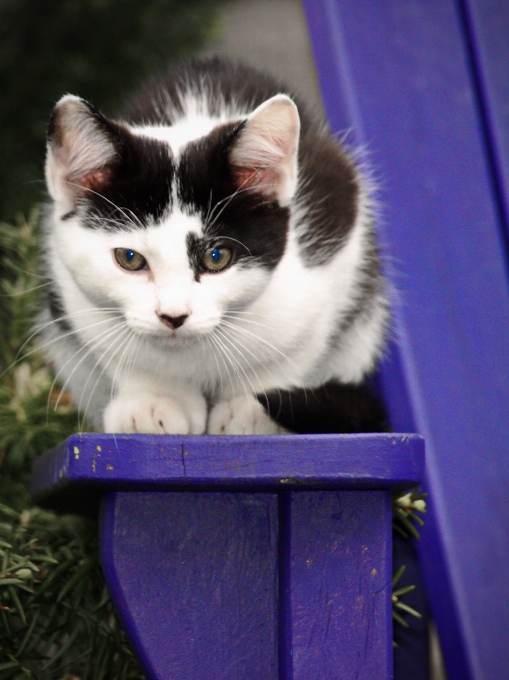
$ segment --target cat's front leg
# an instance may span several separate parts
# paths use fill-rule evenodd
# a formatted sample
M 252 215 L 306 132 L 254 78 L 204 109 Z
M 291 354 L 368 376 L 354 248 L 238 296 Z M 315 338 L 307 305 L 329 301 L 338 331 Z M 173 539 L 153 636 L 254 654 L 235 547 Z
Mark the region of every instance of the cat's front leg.
M 264 435 L 289 433 L 269 417 L 263 407 L 254 396 L 239 396 L 232 399 L 223 401 L 212 408 L 209 417 L 207 429 L 207 434 L 249 435 L 251 434 Z
M 162 394 L 157 390 L 151 390 L 143 386 L 131 386 L 127 388 L 120 389 L 116 397 L 109 403 L 104 412 L 104 431 L 110 433 L 180 434 L 202 434 L 206 431 L 207 413 L 206 401 L 199 392 L 172 390 L 171 394 Z

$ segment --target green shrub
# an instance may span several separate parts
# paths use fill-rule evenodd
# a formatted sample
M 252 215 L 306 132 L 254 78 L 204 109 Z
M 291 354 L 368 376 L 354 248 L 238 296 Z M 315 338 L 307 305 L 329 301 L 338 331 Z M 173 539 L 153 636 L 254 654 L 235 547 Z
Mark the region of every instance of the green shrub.
M 0 218 L 11 220 L 20 212 L 40 198 L 43 192 L 42 175 L 45 130 L 52 107 L 62 94 L 73 93 L 89 99 L 110 114 L 122 98 L 149 74 L 162 68 L 168 61 L 185 56 L 200 48 L 213 33 L 216 25 L 216 11 L 221 0 L 52 0 L 48 2 L 32 2 L 28 0 L 2 0 L 0 8 Z

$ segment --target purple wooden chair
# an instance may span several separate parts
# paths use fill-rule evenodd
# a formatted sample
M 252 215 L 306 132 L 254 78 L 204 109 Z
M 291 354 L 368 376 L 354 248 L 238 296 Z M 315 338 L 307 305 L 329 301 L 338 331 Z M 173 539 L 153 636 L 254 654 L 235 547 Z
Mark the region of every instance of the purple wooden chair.
M 509 308 L 507 258 L 509 231 L 509 3 L 497 0 L 304 0 L 328 117 L 334 131 L 352 130 L 350 141 L 367 149 L 382 191 L 383 217 L 380 236 L 396 291 L 393 302 L 396 342 L 381 371 L 380 384 L 396 430 L 422 433 L 426 438 L 429 512 L 420 547 L 420 561 L 432 614 L 440 633 L 449 680 L 507 680 L 509 676 L 509 500 L 508 424 L 509 420 Z M 150 678 L 253 680 L 385 679 L 391 677 L 390 572 L 390 489 L 416 482 L 422 474 L 422 440 L 401 435 L 252 438 L 115 438 L 96 435 L 71 440 L 42 460 L 34 478 L 35 495 L 49 505 L 77 510 L 85 499 L 106 494 L 103 517 L 103 563 L 113 596 Z M 426 667 L 417 655 L 396 666 L 397 680 L 422 679 Z
M 35 469 L 32 492 L 35 500 L 48 507 L 76 511 L 89 510 L 103 496 L 101 540 L 103 570 L 116 606 L 147 675 L 152 680 L 332 680 L 388 680 L 392 678 L 391 559 L 392 490 L 409 488 L 423 477 L 423 439 L 417 435 L 351 435 L 215 437 L 76 435 L 40 459 Z
M 336 131 L 352 130 L 350 141 L 367 149 L 381 192 L 383 218 L 380 236 L 387 258 L 387 269 L 400 296 L 393 298 L 397 343 L 381 372 L 381 384 L 395 430 L 419 432 L 426 438 L 426 472 L 430 508 L 419 551 L 430 607 L 440 635 L 449 680 L 507 680 L 509 676 L 509 343 L 508 248 L 509 226 L 509 2 L 501 0 L 304 0 L 324 101 L 331 126 Z M 396 676 L 406 680 L 424 677 L 408 662 Z

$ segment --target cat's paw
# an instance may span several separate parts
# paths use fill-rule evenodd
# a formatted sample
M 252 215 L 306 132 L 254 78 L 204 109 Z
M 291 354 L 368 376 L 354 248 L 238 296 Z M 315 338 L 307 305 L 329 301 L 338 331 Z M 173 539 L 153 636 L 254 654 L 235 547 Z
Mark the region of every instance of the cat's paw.
M 176 401 L 170 398 L 141 393 L 138 397 L 118 397 L 112 400 L 105 410 L 104 415 L 104 430 L 108 433 L 133 433 L 156 434 L 187 434 L 191 432 L 192 424 L 190 420 Z
M 247 435 L 254 434 L 261 435 L 282 434 L 287 431 L 271 419 L 262 406 L 254 397 L 237 397 L 232 400 L 221 402 L 212 408 L 209 417 L 207 432 L 209 434 Z

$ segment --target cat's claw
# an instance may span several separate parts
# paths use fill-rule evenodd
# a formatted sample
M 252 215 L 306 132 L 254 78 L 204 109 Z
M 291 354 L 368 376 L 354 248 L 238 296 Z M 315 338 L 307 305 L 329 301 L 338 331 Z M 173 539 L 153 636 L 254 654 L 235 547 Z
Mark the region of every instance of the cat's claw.
M 140 395 L 135 398 L 114 398 L 104 411 L 104 427 L 106 433 L 135 433 L 158 434 L 190 434 L 192 429 L 192 424 L 182 409 L 176 401 L 167 397 L 158 397 L 151 395 Z
M 261 435 L 280 434 L 288 432 L 270 418 L 260 403 L 253 397 L 237 397 L 232 400 L 221 402 L 212 408 L 209 417 L 207 430 L 208 434 L 248 435 L 253 434 Z

